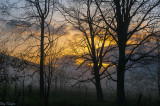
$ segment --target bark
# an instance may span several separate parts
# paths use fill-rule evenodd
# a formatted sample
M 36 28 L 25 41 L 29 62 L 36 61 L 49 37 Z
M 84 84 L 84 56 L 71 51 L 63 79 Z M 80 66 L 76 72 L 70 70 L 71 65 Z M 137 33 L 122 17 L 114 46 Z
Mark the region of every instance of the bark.
M 6 102 L 7 90 L 7 84 L 4 84 L 3 89 L 3 102 L 5 103 Z
M 51 84 L 49 80 L 48 81 L 47 86 L 46 90 L 47 88 L 45 101 L 45 106 L 48 106 L 49 95 L 50 91 L 50 86 Z
M 124 82 L 125 76 L 125 64 L 126 66 L 125 57 L 125 41 L 122 40 L 122 43 L 120 43 L 119 48 L 119 60 L 117 70 L 117 101 L 119 105 L 124 105 L 122 106 L 126 105 L 125 89 L 124 86 L 125 80 Z
M 17 83 L 15 81 L 14 90 L 14 98 L 16 98 L 17 92 Z
M 158 48 L 158 73 L 157 71 L 158 79 L 158 87 L 159 99 L 160 97 L 160 48 Z M 159 44 L 160 40 L 158 38 L 157 41 L 157 45 L 160 45 L 160 42 Z
M 101 80 L 97 80 L 96 78 L 96 89 L 97 97 L 97 101 L 102 102 L 104 101 L 103 93 L 100 81 Z
M 40 55 L 40 98 L 43 99 L 44 99 L 44 77 L 43 73 L 44 65 L 43 66 L 44 62 L 44 19 L 42 16 L 41 21 L 41 40 L 40 47 L 41 45 L 40 52 L 41 52 Z
M 7 93 L 7 89 L 8 85 L 7 76 L 6 75 L 4 76 L 3 89 L 3 100 L 4 104 L 6 101 Z M 6 72 L 4 74 L 8 74 Z
M 160 99 L 160 48 L 158 48 L 158 67 L 157 72 L 158 82 L 157 80 L 158 87 L 158 91 L 159 97 Z M 158 38 L 157 41 L 157 45 L 160 45 L 160 40 Z
M 158 93 L 159 93 L 159 98 L 160 98 L 160 68 L 158 69 Z M 160 67 L 160 66 L 159 66 Z
M 120 69 L 118 69 L 117 76 L 117 100 L 118 104 L 122 105 L 126 104 L 125 90 L 124 87 L 124 80 L 125 72 L 120 70 L 124 68 L 120 66 L 119 65 Z
M 95 82 L 96 80 L 95 84 L 96 88 L 97 100 L 99 102 L 103 102 L 104 100 L 103 93 L 101 85 L 100 78 L 99 71 L 95 70 Z
M 24 80 L 23 78 L 22 90 L 23 101 L 21 102 L 23 102 L 22 106 L 24 106 L 24 93 L 25 95 L 24 88 Z

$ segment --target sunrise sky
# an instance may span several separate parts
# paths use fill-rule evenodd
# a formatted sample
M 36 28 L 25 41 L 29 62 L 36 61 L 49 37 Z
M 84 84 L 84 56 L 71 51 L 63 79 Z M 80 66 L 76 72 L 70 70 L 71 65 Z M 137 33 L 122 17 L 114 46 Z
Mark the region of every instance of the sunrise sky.
M 10 11 L 10 15 L 6 17 L 6 16 L 1 17 L 0 22 L 1 34 L 6 36 L 0 38 L 2 39 L 0 40 L 8 40 L 10 41 L 5 44 L 5 46 L 8 46 L 8 50 L 12 55 L 20 58 L 18 54 L 21 53 L 27 54 L 25 58 L 26 59 L 33 62 L 39 63 L 39 58 L 36 57 L 39 56 L 39 50 L 40 40 L 39 42 L 40 37 L 40 33 L 39 24 L 35 20 L 23 21 L 23 17 L 27 17 L 24 15 L 24 11 L 27 11 L 19 7 L 23 7 L 25 6 L 25 2 L 21 0 L 11 0 L 12 2 L 10 3 L 18 3 L 12 6 L 15 7 Z M 52 53 L 55 53 L 61 51 L 61 55 L 56 55 L 60 58 L 67 55 L 77 55 L 77 56 L 85 53 L 89 53 L 87 47 L 84 47 L 86 41 L 81 42 L 84 38 L 83 33 L 80 32 L 64 21 L 65 20 L 63 16 L 62 16 L 60 12 L 55 11 L 49 27 L 52 37 L 49 39 L 54 40 L 56 40 L 54 42 L 52 51 L 55 51 Z M 97 38 L 95 40 L 96 49 L 100 48 L 102 45 L 101 39 Z M 133 40 L 129 40 L 126 44 L 136 44 L 140 41 L 134 40 L 135 36 L 137 38 L 140 36 L 133 35 Z M 116 44 L 112 41 L 110 37 L 105 43 L 105 47 Z M 34 24 L 30 27 L 22 27 L 14 25 L 13 23 L 18 24 L 22 24 L 27 25 Z M 81 59 L 77 59 L 75 63 L 79 64 L 84 61 Z M 45 39 L 46 47 L 49 42 L 47 37 L 45 37 Z M 48 33 L 48 29 L 45 29 L 45 36 L 49 36 Z M 49 22 L 50 17 L 46 19 L 46 22 Z M 67 4 L 65 0 L 61 1 Z M 127 52 L 130 53 L 129 49 Z M 28 58 L 31 57 L 31 59 Z M 50 49 L 46 50 L 47 51 Z

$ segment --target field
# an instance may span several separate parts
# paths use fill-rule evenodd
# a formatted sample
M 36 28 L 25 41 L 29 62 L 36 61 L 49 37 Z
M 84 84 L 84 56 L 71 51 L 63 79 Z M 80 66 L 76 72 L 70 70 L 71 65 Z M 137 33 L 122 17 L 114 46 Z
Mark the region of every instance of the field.
M 104 95 L 105 101 L 103 102 L 97 102 L 96 99 L 96 94 L 93 90 L 87 89 L 88 90 L 82 89 L 73 88 L 67 89 L 60 89 L 60 88 L 55 91 L 56 90 L 51 90 L 51 91 L 48 104 L 50 105 L 48 106 L 117 106 L 116 101 L 116 94 L 113 92 L 108 92 L 104 91 Z M 24 92 L 24 101 L 23 98 L 22 89 L 18 88 L 16 92 L 17 93 L 15 93 L 13 88 L 8 88 L 5 97 L 5 101 L 10 102 L 14 102 L 14 104 L 17 100 L 17 106 L 40 106 L 39 90 L 35 88 L 31 90 L 31 89 L 26 88 Z M 151 96 L 144 96 L 142 95 L 140 102 L 139 99 L 139 95 L 134 94 L 132 95 L 127 96 L 127 106 L 159 106 L 160 102 L 160 100 L 156 96 L 154 97 L 150 95 Z M 1 94 L 0 98 L 0 101 L 4 101 L 4 96 L 2 90 L 2 88 L 0 94 Z

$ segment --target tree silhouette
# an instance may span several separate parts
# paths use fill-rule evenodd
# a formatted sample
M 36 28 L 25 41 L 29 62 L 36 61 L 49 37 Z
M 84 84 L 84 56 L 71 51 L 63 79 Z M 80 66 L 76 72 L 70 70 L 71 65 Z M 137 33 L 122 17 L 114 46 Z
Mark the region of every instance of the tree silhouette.
M 102 88 L 101 84 L 101 80 L 108 76 L 109 73 L 107 73 L 107 68 L 114 66 L 113 62 L 109 61 L 109 52 L 110 52 L 115 48 L 114 43 L 111 38 L 111 37 L 107 36 L 109 35 L 108 28 L 104 29 L 100 28 L 99 25 L 101 25 L 102 20 L 98 20 L 102 17 L 100 17 L 100 13 L 96 7 L 95 9 L 95 4 L 96 3 L 91 0 L 85 0 L 79 1 L 73 0 L 70 5 L 69 7 L 64 7 L 66 6 L 61 5 L 62 8 L 60 10 L 62 14 L 68 23 L 76 30 L 81 33 L 78 35 L 81 37 L 77 38 L 75 35 L 75 43 L 74 40 L 72 46 L 73 51 L 76 55 L 73 56 L 76 60 L 81 59 L 82 61 L 79 66 L 78 68 L 85 66 L 85 72 L 79 77 L 77 82 L 93 82 L 96 88 L 97 97 L 97 101 L 103 102 L 104 100 Z M 82 80 L 79 79 L 84 76 L 88 71 L 90 71 L 92 78 L 86 78 Z M 107 66 L 103 64 L 108 64 Z
M 157 27 L 158 25 L 159 19 L 158 17 L 159 13 L 156 14 L 156 9 L 160 2 L 159 0 L 154 0 L 156 1 L 150 0 L 102 0 L 104 1 L 95 0 L 99 10 L 101 14 L 101 18 L 109 29 L 110 33 L 110 36 L 114 39 L 118 46 L 118 50 L 119 54 L 117 66 L 117 102 L 124 105 L 126 102 L 126 100 L 124 86 L 125 71 L 135 64 L 135 63 L 141 59 L 146 57 L 156 49 L 158 47 L 154 47 L 151 43 L 148 43 L 150 39 L 158 33 Z M 141 50 L 142 46 L 147 48 L 146 45 L 147 44 L 151 46 L 152 45 L 151 49 L 146 51 L 146 52 L 141 53 Z
M 49 24 L 46 26 L 45 27 L 47 17 L 48 17 L 51 11 L 51 13 L 53 12 L 54 2 L 55 1 L 49 0 L 25 0 L 31 4 L 29 5 L 33 7 L 37 10 L 35 15 L 32 17 L 37 17 L 39 20 L 41 32 L 40 45 L 40 98 L 43 99 L 44 99 L 44 94 L 45 96 L 44 91 L 44 56 L 45 58 L 44 54 L 45 56 L 44 51 L 44 45 L 45 29 Z

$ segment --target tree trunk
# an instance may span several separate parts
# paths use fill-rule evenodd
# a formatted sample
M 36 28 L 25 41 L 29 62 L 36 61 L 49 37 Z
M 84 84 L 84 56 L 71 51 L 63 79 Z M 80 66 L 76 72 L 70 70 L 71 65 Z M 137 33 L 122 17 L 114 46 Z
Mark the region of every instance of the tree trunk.
M 3 102 L 6 103 L 7 90 L 7 85 L 5 81 L 5 84 L 3 86 Z
M 40 98 L 43 99 L 44 99 L 44 81 L 43 70 L 44 66 L 43 68 L 44 60 L 44 20 L 45 19 L 41 18 L 41 37 L 40 50 Z
M 6 74 L 8 73 L 5 72 L 4 80 L 3 87 L 3 102 L 6 103 L 7 91 L 8 83 Z
M 117 75 L 117 100 L 118 104 L 120 104 L 124 105 L 126 102 L 125 94 L 124 85 L 124 78 L 125 74 L 124 71 L 122 71 L 118 70 Z
M 24 80 L 23 78 L 22 90 L 23 101 L 21 102 L 23 102 L 22 105 L 23 106 L 24 106 L 24 92 L 25 94 L 24 89 Z
M 96 89 L 97 97 L 97 101 L 102 102 L 104 101 L 103 94 L 101 86 L 100 81 L 97 81 L 96 84 Z
M 50 91 L 50 86 L 51 84 L 48 78 L 47 84 L 46 93 L 45 102 L 45 106 L 48 106 L 48 103 Z
M 121 45 L 119 47 L 119 60 L 117 70 L 117 100 L 118 104 L 123 106 L 126 105 L 126 102 L 125 91 L 124 85 L 125 81 L 124 83 L 125 75 L 125 64 L 126 66 L 125 57 L 125 46 Z
M 158 69 L 158 87 L 159 99 L 160 97 L 160 69 Z M 160 67 L 160 66 L 159 65 L 159 67 Z
M 99 102 L 103 102 L 104 100 L 103 93 L 100 80 L 99 72 L 96 72 L 95 78 L 96 82 L 95 84 L 96 88 L 97 100 Z
M 158 48 L 158 71 L 157 69 L 158 73 L 157 71 L 158 79 L 158 87 L 159 99 L 160 97 L 160 48 Z M 158 38 L 157 40 L 157 46 L 159 46 L 160 44 L 160 42 Z
M 15 82 L 14 89 L 14 98 L 16 98 L 17 94 L 17 82 Z

